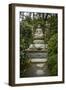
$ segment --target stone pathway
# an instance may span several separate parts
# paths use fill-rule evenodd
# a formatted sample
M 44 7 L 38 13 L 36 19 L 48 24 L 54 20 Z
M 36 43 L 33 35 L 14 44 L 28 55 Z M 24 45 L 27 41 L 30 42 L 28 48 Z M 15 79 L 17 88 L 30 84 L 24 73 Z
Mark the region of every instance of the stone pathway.
M 38 63 L 39 62 L 35 62 L 39 60 L 37 60 L 34 62 L 32 62 L 31 66 L 26 70 L 23 77 L 35 77 L 44 76 L 48 76 L 49 74 L 48 69 L 47 62 L 46 59 L 44 63 L 43 61 Z

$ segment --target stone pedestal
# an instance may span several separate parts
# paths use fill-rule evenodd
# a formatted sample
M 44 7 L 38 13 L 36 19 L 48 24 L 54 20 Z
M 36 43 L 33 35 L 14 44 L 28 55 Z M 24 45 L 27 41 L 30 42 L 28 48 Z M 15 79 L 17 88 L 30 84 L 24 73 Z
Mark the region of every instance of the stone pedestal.
M 47 49 L 45 48 L 45 44 L 44 44 L 44 35 L 43 32 L 41 28 L 40 25 L 38 25 L 34 33 L 33 33 L 33 43 L 32 44 L 30 44 L 29 48 L 26 50 L 29 57 L 29 58 L 31 58 L 32 63 L 34 59 L 34 62 L 39 62 L 40 59 L 40 62 L 44 62 L 48 60 L 45 60 L 46 57 L 47 57 Z M 44 59 L 44 60 L 43 60 Z

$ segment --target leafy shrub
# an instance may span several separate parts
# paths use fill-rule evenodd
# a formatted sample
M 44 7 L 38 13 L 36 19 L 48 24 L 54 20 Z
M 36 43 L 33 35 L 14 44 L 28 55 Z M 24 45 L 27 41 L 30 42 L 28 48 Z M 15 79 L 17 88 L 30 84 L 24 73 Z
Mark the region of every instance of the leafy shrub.
M 30 61 L 28 56 L 25 50 L 26 49 L 27 49 L 32 42 L 32 33 L 30 25 L 27 25 L 25 22 L 25 21 L 21 23 L 20 26 L 20 77 L 22 77 L 27 69 L 27 67 L 28 69 L 30 65 Z
M 48 64 L 50 75 L 57 75 L 57 34 L 54 34 L 50 39 L 48 42 Z

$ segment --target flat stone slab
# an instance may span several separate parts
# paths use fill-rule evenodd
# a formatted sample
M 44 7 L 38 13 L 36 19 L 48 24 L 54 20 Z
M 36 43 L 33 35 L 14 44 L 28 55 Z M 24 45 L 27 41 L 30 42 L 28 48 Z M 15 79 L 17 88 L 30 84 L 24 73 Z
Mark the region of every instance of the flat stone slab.
M 37 58 L 35 59 L 31 59 L 31 62 L 36 63 L 43 63 L 47 62 L 47 58 L 43 58 L 41 59 Z
M 27 55 L 30 56 L 28 57 L 32 59 L 33 58 L 46 58 L 47 57 L 47 53 L 45 52 L 28 52 Z

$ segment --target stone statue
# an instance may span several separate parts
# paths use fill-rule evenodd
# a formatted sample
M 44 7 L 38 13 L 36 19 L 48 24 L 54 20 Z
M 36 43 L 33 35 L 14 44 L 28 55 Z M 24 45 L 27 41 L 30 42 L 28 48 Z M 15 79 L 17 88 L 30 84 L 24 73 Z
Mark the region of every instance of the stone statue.
M 45 48 L 44 41 L 43 37 L 44 38 L 43 36 L 43 32 L 41 26 L 40 28 L 40 24 L 39 24 L 36 29 L 33 35 L 33 44 L 30 44 L 29 48 L 27 49 L 30 50 L 43 50 Z

